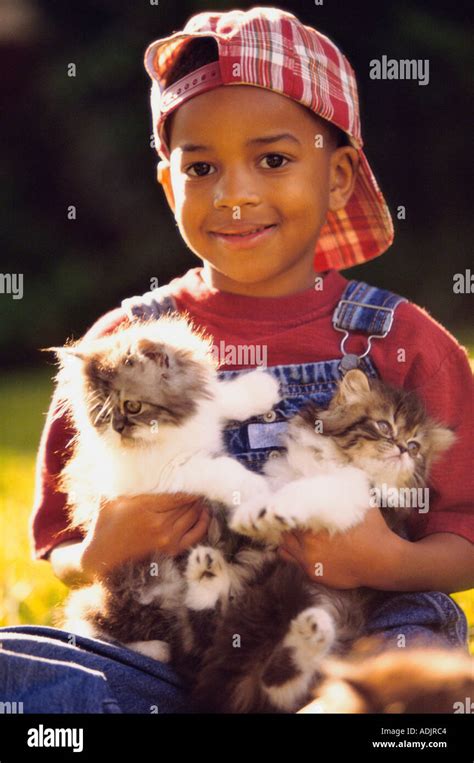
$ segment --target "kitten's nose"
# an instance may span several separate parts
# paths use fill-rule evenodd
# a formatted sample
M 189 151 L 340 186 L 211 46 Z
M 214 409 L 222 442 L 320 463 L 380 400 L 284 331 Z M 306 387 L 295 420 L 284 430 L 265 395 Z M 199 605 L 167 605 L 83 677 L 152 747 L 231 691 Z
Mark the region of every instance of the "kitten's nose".
M 119 414 L 114 414 L 112 421 L 112 426 L 115 431 L 119 433 L 122 433 L 127 423 L 127 418 Z

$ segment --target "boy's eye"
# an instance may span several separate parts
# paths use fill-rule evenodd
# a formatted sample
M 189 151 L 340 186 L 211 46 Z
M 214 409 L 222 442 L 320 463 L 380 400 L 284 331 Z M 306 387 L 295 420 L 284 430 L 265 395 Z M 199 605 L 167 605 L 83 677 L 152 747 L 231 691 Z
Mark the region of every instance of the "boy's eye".
M 188 168 L 186 172 L 189 174 L 192 169 L 196 168 L 196 174 L 192 173 L 191 172 L 191 176 L 204 177 L 211 173 L 205 170 L 212 167 L 210 164 L 205 162 L 196 162 Z
M 268 160 L 270 164 L 270 169 L 277 169 L 285 165 L 280 163 L 283 161 L 285 163 L 289 161 L 287 158 L 280 154 L 276 153 L 271 153 L 273 154 L 268 154 L 264 157 L 262 161 Z M 276 159 L 276 164 L 275 162 Z
M 410 455 L 414 456 L 418 454 L 420 450 L 420 445 L 417 441 L 413 440 L 412 440 L 407 443 L 407 448 Z
M 391 436 L 392 434 L 392 428 L 389 422 L 385 421 L 386 420 L 382 420 L 376 422 L 378 428 L 382 435 L 387 436 Z
M 124 411 L 131 414 L 136 414 L 140 412 L 142 407 L 142 405 L 139 401 L 135 401 L 127 400 L 124 403 Z

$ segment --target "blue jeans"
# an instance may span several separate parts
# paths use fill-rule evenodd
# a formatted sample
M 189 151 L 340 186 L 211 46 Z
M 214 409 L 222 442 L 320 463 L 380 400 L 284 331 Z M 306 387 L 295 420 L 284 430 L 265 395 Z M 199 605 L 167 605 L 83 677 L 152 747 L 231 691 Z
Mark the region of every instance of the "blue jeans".
M 72 633 L 50 627 L 26 625 L 0 628 L 0 702 L 23 702 L 23 713 L 174 713 L 187 711 L 186 692 L 183 682 L 169 666 L 114 643 L 76 636 L 74 646 L 70 642 Z
M 122 646 L 93 639 L 76 636 L 76 645 L 69 644 L 71 633 L 50 627 L 26 625 L 0 628 L 0 702 L 23 702 L 23 713 L 177 713 L 192 712 L 185 684 L 170 666 L 137 653 Z M 429 645 L 466 648 L 467 626 L 464 614 L 450 596 L 437 592 L 423 593 L 391 593 L 382 595 L 368 625 L 367 633 L 380 635 L 389 647 L 410 646 L 421 641 Z

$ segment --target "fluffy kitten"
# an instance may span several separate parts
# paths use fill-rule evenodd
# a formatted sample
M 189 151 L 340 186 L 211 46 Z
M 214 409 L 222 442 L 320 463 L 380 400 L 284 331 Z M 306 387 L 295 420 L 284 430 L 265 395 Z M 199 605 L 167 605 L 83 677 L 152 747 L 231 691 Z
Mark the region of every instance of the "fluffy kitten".
M 80 341 L 63 348 L 55 348 L 61 362 L 58 383 L 59 394 L 76 430 L 73 453 L 61 476 L 60 485 L 68 496 L 71 525 L 87 531 L 95 520 L 101 500 L 146 493 L 181 492 L 201 495 L 211 501 L 231 507 L 239 500 L 247 500 L 258 493 L 264 497 L 268 492 L 265 478 L 246 469 L 236 460 L 225 455 L 222 434 L 223 425 L 226 419 L 243 420 L 269 410 L 279 400 L 278 383 L 269 375 L 256 370 L 230 381 L 218 381 L 210 339 L 195 331 L 187 318 L 174 314 L 155 321 L 133 325 L 102 338 Z M 116 638 L 149 655 L 162 658 L 163 644 L 146 643 L 158 629 L 147 624 L 153 610 L 136 612 L 134 622 L 123 607 L 120 624 L 111 613 L 110 624 L 103 603 L 106 598 L 111 612 L 128 587 L 128 595 L 146 607 L 155 598 L 167 613 L 184 602 L 185 584 L 181 570 L 170 559 L 160 557 L 138 565 L 130 564 L 125 578 L 116 580 L 117 590 L 107 592 L 99 586 L 73 596 L 68 607 L 67 624 L 76 632 Z M 157 564 L 160 570 L 159 582 L 153 574 Z M 241 545 L 249 546 L 248 540 L 241 539 Z M 164 619 L 173 620 L 174 614 Z
M 405 514 L 403 502 L 406 491 L 426 488 L 432 463 L 454 442 L 455 437 L 452 431 L 431 419 L 417 395 L 385 384 L 377 379 L 369 379 L 361 370 L 351 370 L 343 377 L 327 409 L 322 409 L 311 403 L 303 408 L 290 422 L 284 440 L 286 454 L 282 458 L 268 460 L 264 471 L 274 492 L 269 503 L 261 501 L 257 495 L 237 509 L 232 520 L 232 529 L 278 542 L 281 533 L 296 527 L 342 533 L 362 521 L 368 509 L 374 505 L 374 496 L 390 493 L 392 499 L 399 495 L 399 507 L 394 510 L 382 508 L 385 519 L 392 529 L 400 532 Z
M 187 319 L 176 314 L 145 323 L 136 324 L 99 339 L 83 340 L 63 348 L 55 348 L 61 362 L 61 369 L 58 375 L 58 389 L 77 432 L 74 443 L 74 454 L 62 473 L 61 484 L 68 496 L 74 525 L 88 529 L 102 500 L 142 493 L 183 492 L 201 495 L 229 506 L 252 497 L 257 493 L 267 496 L 265 478 L 246 469 L 236 460 L 225 455 L 222 434 L 223 423 L 228 419 L 243 420 L 271 409 L 279 399 L 278 384 L 270 375 L 257 370 L 230 381 L 218 381 L 211 340 L 197 333 Z

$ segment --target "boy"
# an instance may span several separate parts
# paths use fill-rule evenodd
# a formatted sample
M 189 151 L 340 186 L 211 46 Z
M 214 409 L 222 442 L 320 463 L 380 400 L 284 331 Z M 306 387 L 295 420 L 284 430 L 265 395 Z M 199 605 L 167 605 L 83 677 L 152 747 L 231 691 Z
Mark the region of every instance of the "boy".
M 466 643 L 466 623 L 463 614 L 447 594 L 474 586 L 472 456 L 472 378 L 465 352 L 449 334 L 422 310 L 389 292 L 345 280 L 337 271 L 378 256 L 391 244 L 393 233 L 390 215 L 362 149 L 355 78 L 349 64 L 331 41 L 285 12 L 272 8 L 255 8 L 247 12 L 203 13 L 191 18 L 184 30 L 150 45 L 144 62 L 152 80 L 153 127 L 160 161 L 157 174 L 183 238 L 204 264 L 156 291 L 127 301 L 97 322 L 88 334 L 96 337 L 126 322 L 156 316 L 170 307 L 188 311 L 195 323 L 210 332 L 218 349 L 224 346 L 221 375 L 230 375 L 256 365 L 237 351 L 264 348 L 268 370 L 280 380 L 283 403 L 255 421 L 225 430 L 228 451 L 252 469 L 259 470 L 267 458 L 281 455 L 280 437 L 286 419 L 308 399 L 327 404 L 343 371 L 355 366 L 394 385 L 418 390 L 429 412 L 456 430 L 457 442 L 433 471 L 431 482 L 437 489 L 428 511 L 412 511 L 409 539 L 401 539 L 387 528 L 377 508 L 370 510 L 364 523 L 348 533 L 331 538 L 326 533 L 288 532 L 279 553 L 286 561 L 301 565 L 312 579 L 336 588 L 367 586 L 383 592 L 367 631 L 380 634 L 394 646 L 409 646 L 416 638 L 456 646 Z M 158 548 L 169 554 L 179 554 L 205 536 L 209 516 L 199 496 L 140 496 L 107 503 L 88 537 L 66 530 L 65 497 L 54 489 L 72 432 L 53 401 L 42 440 L 38 468 L 38 489 L 32 527 L 36 558 L 49 558 L 57 575 L 70 585 L 105 575 L 116 564 Z M 115 701 L 122 712 L 143 712 L 152 683 L 126 690 L 115 677 L 118 658 L 161 680 L 160 700 L 170 712 L 186 699 L 164 695 L 163 684 L 179 682 L 165 666 L 124 649 L 77 637 L 73 656 L 64 644 L 68 633 L 26 626 L 7 629 L 14 634 L 6 646 L 20 654 L 60 658 L 80 669 L 92 654 L 114 697 L 94 687 L 105 709 Z M 323 563 L 324 578 L 314 578 L 315 565 Z M 237 349 L 230 364 L 226 352 Z

